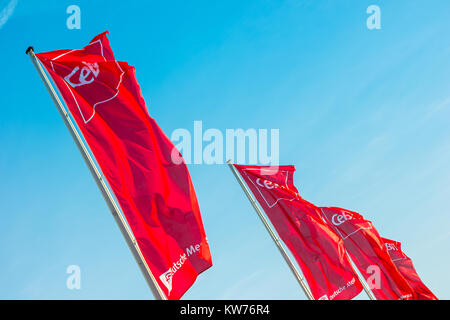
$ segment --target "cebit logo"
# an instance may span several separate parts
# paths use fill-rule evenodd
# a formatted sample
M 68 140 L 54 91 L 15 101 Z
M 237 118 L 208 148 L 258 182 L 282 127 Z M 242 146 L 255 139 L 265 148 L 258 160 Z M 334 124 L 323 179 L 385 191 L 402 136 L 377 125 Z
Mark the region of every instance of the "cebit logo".
M 343 214 L 334 214 L 332 217 L 332 223 L 337 226 L 338 226 L 345 222 L 345 221 L 353 219 L 351 218 L 353 217 L 349 214 L 344 212 Z
M 169 295 L 172 289 L 172 278 L 174 273 L 173 273 L 171 269 L 170 269 L 164 273 L 159 277 L 162 283 L 167 287 L 169 293 Z
M 283 200 L 288 201 L 292 201 L 300 197 L 297 192 L 295 192 L 289 188 L 288 181 L 290 171 L 286 170 L 280 170 L 281 172 L 285 172 L 285 179 L 284 183 L 280 184 L 267 180 L 263 178 L 257 178 L 248 174 L 249 171 L 256 170 L 248 168 L 243 171 L 247 178 L 255 187 L 262 198 L 269 208 L 274 207 L 279 201 Z M 274 189 L 278 189 L 287 192 L 283 195 L 276 196 L 271 196 L 267 197 L 265 194 L 265 189 L 269 190 Z M 275 171 L 271 170 L 264 171 L 258 169 L 256 173 L 263 174 L 274 174 Z
M 289 191 L 292 192 L 287 184 L 287 180 L 286 183 L 286 185 L 281 185 L 275 182 L 273 182 L 269 180 L 258 178 L 256 180 L 256 184 L 260 186 L 269 190 L 276 188 Z
M 97 63 L 92 63 L 82 62 L 83 66 L 80 70 L 79 66 L 75 67 L 70 74 L 64 77 L 67 83 L 71 85 L 73 88 L 84 85 L 92 83 L 96 79 L 99 74 L 99 67 Z M 76 75 L 78 72 L 78 79 L 76 79 Z
M 396 251 L 398 250 L 394 244 L 386 243 L 385 244 L 385 245 L 388 251 L 393 251 L 391 250 Z
M 270 190 L 271 189 L 273 189 L 275 187 L 279 187 L 279 185 L 268 180 L 264 180 L 264 181 L 262 184 L 260 178 L 258 178 L 257 177 L 256 182 L 259 186 L 264 187 Z

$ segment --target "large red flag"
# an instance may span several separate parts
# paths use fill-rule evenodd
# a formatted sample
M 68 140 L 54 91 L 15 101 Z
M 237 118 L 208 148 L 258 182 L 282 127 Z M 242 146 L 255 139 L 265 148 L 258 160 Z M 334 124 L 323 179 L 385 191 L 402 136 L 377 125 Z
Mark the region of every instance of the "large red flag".
M 347 251 L 355 264 L 368 283 L 376 298 L 380 300 L 411 300 L 415 298 L 414 292 L 410 286 L 392 261 L 386 248 L 381 238 L 371 222 L 365 219 L 359 214 L 345 209 L 333 207 L 321 207 L 322 212 L 329 225 L 333 227 L 344 241 Z
M 415 292 L 418 300 L 438 300 L 436 296 L 427 288 L 418 275 L 413 265 L 412 261 L 401 249 L 401 243 L 399 242 L 384 238 L 382 238 L 392 260 L 401 274 L 403 275 Z
M 124 62 L 116 61 L 105 32 L 95 37 L 84 49 L 72 50 L 59 50 L 36 55 L 54 81 L 115 195 L 148 266 L 168 299 L 179 299 L 194 282 L 197 276 L 212 265 L 210 252 L 203 226 L 195 192 L 186 165 L 173 163 L 170 156 L 174 146 L 157 124 L 149 115 L 135 75 L 135 69 Z
M 299 265 L 315 299 L 350 300 L 361 292 L 362 286 L 354 272 L 346 255 L 342 240 L 321 218 L 319 209 L 299 196 L 298 192 L 293 183 L 294 166 L 282 166 L 275 168 L 260 166 L 234 165 L 248 186 L 275 228 L 280 237 L 292 253 Z

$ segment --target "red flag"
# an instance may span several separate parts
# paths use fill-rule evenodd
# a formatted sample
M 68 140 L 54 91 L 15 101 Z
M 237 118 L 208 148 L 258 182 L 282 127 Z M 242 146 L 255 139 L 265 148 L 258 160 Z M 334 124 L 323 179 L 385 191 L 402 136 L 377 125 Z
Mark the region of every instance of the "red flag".
M 413 265 L 412 261 L 401 249 L 401 243 L 396 241 L 391 240 L 384 238 L 382 238 L 392 260 L 397 267 L 399 271 L 408 282 L 415 292 L 418 300 L 438 300 L 436 296 L 429 290 L 421 280 L 416 271 Z
M 124 62 L 116 61 L 105 32 L 95 37 L 84 49 L 72 50 L 60 50 L 36 55 L 54 81 L 99 165 L 115 196 L 122 210 L 140 249 L 152 273 L 168 299 L 179 299 L 194 282 L 198 274 L 209 268 L 212 264 L 210 252 L 203 226 L 195 192 L 186 165 L 172 163 L 171 154 L 174 147 L 172 143 L 149 115 L 135 75 L 135 69 Z
M 361 292 L 362 286 L 354 272 L 346 255 L 342 241 L 336 233 L 322 220 L 319 209 L 301 198 L 293 183 L 294 166 L 283 166 L 275 168 L 260 166 L 234 165 L 248 186 L 275 228 L 280 237 L 292 253 L 299 265 L 315 299 L 350 300 Z
M 397 300 L 401 299 L 410 300 L 414 299 L 414 292 L 410 286 L 392 261 L 382 240 L 371 221 L 365 220 L 360 214 L 344 209 L 333 207 L 322 207 L 322 212 L 329 225 L 333 227 L 343 240 L 348 253 L 357 267 L 368 283 L 376 298 L 380 300 Z

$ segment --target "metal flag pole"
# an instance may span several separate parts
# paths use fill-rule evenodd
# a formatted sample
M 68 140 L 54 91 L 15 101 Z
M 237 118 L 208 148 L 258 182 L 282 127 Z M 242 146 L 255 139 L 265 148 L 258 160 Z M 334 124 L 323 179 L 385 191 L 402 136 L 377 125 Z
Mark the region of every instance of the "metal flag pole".
M 370 288 L 368 286 L 365 280 L 358 270 L 357 269 L 353 261 L 349 255 L 346 249 L 345 248 L 345 252 L 350 262 L 352 268 L 354 272 L 357 276 L 365 291 L 368 296 L 369 296 L 370 300 L 377 300 L 374 295 Z
M 33 47 L 29 47 L 26 51 L 42 80 L 61 116 L 72 137 L 83 157 L 113 216 L 132 253 L 142 272 L 156 300 L 165 300 L 167 299 L 150 270 L 135 239 L 128 227 L 118 205 L 103 178 L 99 168 L 95 165 L 94 161 L 89 153 L 88 148 L 84 143 L 74 124 L 69 116 L 69 112 L 65 110 L 64 106 L 55 91 L 34 53 Z
M 229 159 L 227 163 L 232 172 L 239 183 L 244 192 L 247 196 L 258 215 L 272 239 L 275 243 L 286 262 L 305 293 L 309 300 L 315 300 L 313 296 L 301 275 L 288 255 L 286 251 L 282 245 L 280 240 L 266 218 L 261 209 L 258 205 L 256 201 L 253 197 L 251 192 L 246 184 Z

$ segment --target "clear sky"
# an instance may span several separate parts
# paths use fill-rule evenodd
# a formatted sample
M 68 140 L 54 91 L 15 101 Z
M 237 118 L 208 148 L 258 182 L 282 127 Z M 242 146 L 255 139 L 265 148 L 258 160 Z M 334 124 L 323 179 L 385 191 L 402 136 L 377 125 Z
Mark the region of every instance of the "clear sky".
M 445 0 L 387 0 L 193 1 L 48 1 L 0 0 L 1 75 L 0 160 L 0 299 L 152 299 L 151 294 L 96 185 L 25 51 L 32 44 L 37 52 L 83 47 L 97 34 L 107 30 L 116 58 L 134 65 L 150 113 L 169 136 L 177 128 L 193 129 L 193 121 L 202 120 L 204 128 L 280 129 L 280 163 L 296 165 L 295 183 L 303 197 L 317 205 L 342 207 L 359 212 L 374 223 L 381 235 L 402 242 L 404 251 L 411 257 L 421 278 L 439 298 L 450 299 L 449 255 L 450 249 L 450 37 L 450 2 Z M 184 297 L 188 299 L 306 299 L 284 261 L 226 165 L 189 165 L 213 258 L 213 267 L 202 274 Z M 81 269 L 81 290 L 66 289 L 66 267 L 77 264 Z M 81 30 L 68 30 L 66 8 L 73 3 L 81 7 Z M 366 8 L 373 3 L 381 8 L 381 30 L 368 30 Z

